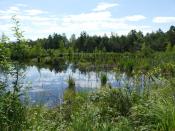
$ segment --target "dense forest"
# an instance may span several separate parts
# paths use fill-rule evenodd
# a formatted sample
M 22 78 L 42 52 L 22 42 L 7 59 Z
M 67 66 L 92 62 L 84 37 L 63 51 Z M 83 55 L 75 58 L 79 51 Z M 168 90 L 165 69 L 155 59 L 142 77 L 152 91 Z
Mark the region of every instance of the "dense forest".
M 52 35 L 48 35 L 50 36 L 46 39 L 39 39 L 35 41 L 29 41 L 29 43 L 28 44 L 33 46 L 39 44 L 43 48 L 47 50 L 48 49 L 57 49 L 65 47 L 66 48 L 72 48 L 80 52 L 93 52 L 96 50 L 100 50 L 108 52 L 135 52 L 140 50 L 144 43 L 147 47 L 149 47 L 155 51 L 165 51 L 167 46 L 168 45 L 172 47 L 175 45 L 175 27 L 171 26 L 169 30 L 167 32 L 163 32 L 160 28 L 157 32 L 148 33 L 145 35 L 140 31 L 138 32 L 134 30 L 131 30 L 125 37 L 124 35 L 120 36 L 117 35 L 112 33 L 109 37 L 105 35 L 103 36 L 89 36 L 86 32 L 82 32 L 78 38 L 75 37 L 75 35 L 72 35 L 70 39 L 67 38 L 65 34 L 60 35 L 55 33 Z
M 126 35 L 119 36 L 111 32 L 111 36 L 91 36 L 86 33 L 87 32 L 82 32 L 79 37 L 76 38 L 74 34 L 68 39 L 65 34 L 59 35 L 61 34 L 54 33 L 53 35 L 49 35 L 48 38 L 38 39 L 34 41 L 30 40 L 26 40 L 24 39 L 22 31 L 19 30 L 20 26 L 19 21 L 18 21 L 14 19 L 14 23 L 17 27 L 12 30 L 16 32 L 18 32 L 14 34 L 16 38 L 17 42 L 7 42 L 8 38 L 3 34 L 1 39 L 1 43 L 4 43 L 4 46 L 8 47 L 11 51 L 11 58 L 15 60 L 20 59 L 32 58 L 54 54 L 63 53 L 82 53 L 80 52 L 88 53 L 99 52 L 97 51 L 106 52 L 113 52 L 117 53 L 132 52 L 130 53 L 138 52 L 144 49 L 150 50 L 150 52 L 153 51 L 160 51 L 158 52 L 169 50 L 175 50 L 175 26 L 171 26 L 169 30 L 167 32 L 163 32 L 160 28 L 157 32 L 148 33 L 145 35 L 140 31 L 138 32 L 134 30 L 132 30 L 125 36 Z

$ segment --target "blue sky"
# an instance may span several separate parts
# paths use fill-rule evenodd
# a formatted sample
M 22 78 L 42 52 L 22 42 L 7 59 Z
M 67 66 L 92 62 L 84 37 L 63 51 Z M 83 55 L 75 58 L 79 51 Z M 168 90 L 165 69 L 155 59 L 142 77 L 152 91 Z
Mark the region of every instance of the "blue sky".
M 144 33 L 155 31 L 160 28 L 164 31 L 167 31 L 171 25 L 175 25 L 175 7 L 175 0 L 86 0 L 88 1 L 82 0 L 0 0 L 0 32 L 3 32 L 11 38 L 13 39 L 11 29 L 12 25 L 11 18 L 14 14 L 20 22 L 22 30 L 25 30 L 24 34 L 26 38 L 30 39 L 34 39 L 46 37 L 50 34 L 57 33 L 66 33 L 67 36 L 69 36 L 74 33 L 74 34 L 79 35 L 81 31 L 85 31 L 92 35 L 96 34 L 101 35 L 105 34 L 109 35 L 113 32 L 119 35 L 126 34 L 132 29 L 140 30 Z

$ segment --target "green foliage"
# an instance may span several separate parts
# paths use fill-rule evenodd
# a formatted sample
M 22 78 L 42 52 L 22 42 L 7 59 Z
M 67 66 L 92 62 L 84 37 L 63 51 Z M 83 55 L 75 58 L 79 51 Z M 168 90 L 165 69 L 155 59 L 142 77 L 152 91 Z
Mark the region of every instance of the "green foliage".
M 141 97 L 141 98 L 138 104 L 134 105 L 131 109 L 131 113 L 130 118 L 132 122 L 133 125 L 139 130 L 165 130 L 170 131 L 174 129 L 175 123 L 175 116 L 174 109 L 175 111 L 174 101 L 171 95 L 172 91 L 174 92 L 171 87 L 164 87 L 166 88 L 156 90 L 152 90 L 152 93 L 150 93 L 149 97 L 145 98 L 147 99 Z
M 93 103 L 99 107 L 101 107 L 100 111 L 101 119 L 106 120 L 110 120 L 110 118 L 120 116 L 127 116 L 129 113 L 130 108 L 132 104 L 131 101 L 129 94 L 128 95 L 127 91 L 119 89 L 107 89 L 109 88 L 101 90 L 100 91 L 96 93 L 91 96 L 91 101 L 92 99 Z
M 5 90 L 5 87 L 2 83 L 0 86 L 0 124 L 0 129 L 7 130 L 12 130 L 16 131 L 24 129 L 27 121 L 26 120 L 26 108 L 21 102 L 19 99 L 18 94 L 14 94 Z
M 14 27 L 12 27 L 12 31 L 14 32 L 14 36 L 17 40 L 18 43 L 22 43 L 20 42 L 24 41 L 24 39 L 23 32 L 25 31 L 21 31 L 20 26 L 20 24 L 19 19 L 18 21 L 15 15 L 13 16 L 12 17 L 12 21 L 14 25 Z
M 26 43 L 20 43 L 22 44 L 13 45 L 11 49 L 12 49 L 11 52 L 11 58 L 14 60 L 20 60 L 18 61 L 23 60 L 29 57 L 29 49 L 28 45 L 24 44 Z
M 166 48 L 166 52 L 171 52 L 173 48 L 172 47 L 171 43 L 168 43 Z
M 107 78 L 106 74 L 102 73 L 104 74 L 101 74 L 101 79 L 100 77 L 101 81 L 101 86 L 106 86 L 107 82 Z
M 75 80 L 70 76 L 69 75 L 68 84 L 68 88 L 71 89 L 75 89 Z
M 5 47 L 5 45 L 0 43 L 0 68 L 6 68 L 8 63 L 8 61 L 10 58 L 9 59 L 10 55 L 10 50 L 9 49 Z
M 65 45 L 63 40 L 61 40 L 60 43 L 60 52 L 63 53 L 64 51 Z
M 175 63 L 165 63 L 167 64 L 160 65 L 161 73 L 163 75 L 166 77 L 170 78 L 169 79 L 175 76 Z
M 9 69 L 10 54 L 10 52 L 9 48 L 6 47 L 4 43 L 0 43 L 0 71 L 4 71 L 3 70 L 5 71 Z
M 26 106 L 23 105 L 19 97 L 20 92 L 18 82 L 19 73 L 17 72 L 14 79 L 16 79 L 15 80 L 11 88 L 13 89 L 11 90 L 8 89 L 10 85 L 6 82 L 2 80 L 0 80 L 0 124 L 0 129 L 3 130 L 12 130 L 16 131 L 25 129 L 26 123 L 27 123 L 26 116 Z M 12 73 L 16 69 L 12 69 L 11 64 L 9 68 L 9 63 L 10 59 L 9 58 L 11 52 L 13 55 L 13 52 L 9 50 L 9 44 L 6 43 L 7 37 L 6 39 L 4 35 L 2 39 L 1 38 L 2 45 L 0 42 L 0 68 L 8 68 L 7 73 Z M 23 48 L 20 46 L 24 45 L 21 43 L 22 37 L 22 33 L 19 32 L 19 22 L 14 19 L 13 20 L 15 21 L 16 27 L 13 28 L 15 32 L 15 34 L 14 34 L 20 44 L 21 45 L 17 47 Z M 18 54 L 19 54 L 21 50 L 16 50 Z
M 141 48 L 141 52 L 143 56 L 143 57 L 147 57 L 152 55 L 153 51 L 149 46 L 144 43 L 143 43 Z
M 128 92 L 125 88 L 120 89 L 116 89 L 102 88 L 90 94 L 79 94 L 74 92 L 73 88 L 68 88 L 65 93 L 64 99 L 64 103 L 56 108 L 50 109 L 43 107 L 28 107 L 27 110 L 20 103 L 18 99 L 14 99 L 13 105 L 17 105 L 12 107 L 9 101 L 11 99 L 0 99 L 1 104 L 1 112 L 5 112 L 9 109 L 13 110 L 15 113 L 15 122 L 11 123 L 7 123 L 4 119 L 0 119 L 4 123 L 2 129 L 10 129 L 10 127 L 21 129 L 32 130 L 65 130 L 76 131 L 87 130 L 91 131 L 95 130 L 99 131 L 104 130 L 113 130 L 115 131 L 126 130 L 130 131 L 135 130 L 165 130 L 170 131 L 175 128 L 175 115 L 174 96 L 173 98 L 175 92 L 173 84 L 169 83 L 166 87 L 155 88 L 153 87 L 149 92 L 145 91 L 141 95 L 136 93 L 136 92 L 133 88 L 132 92 Z M 0 118 L 7 118 L 13 120 L 10 116 L 8 117 L 2 113 L 1 113 Z M 70 78 L 69 83 L 70 87 L 74 86 L 74 81 Z M 9 104 L 8 108 L 5 107 Z M 5 100 L 8 104 L 3 101 Z M 17 122 L 21 124 L 14 123 Z
M 144 36 L 142 32 L 138 32 L 134 30 L 132 30 L 125 36 L 119 36 L 115 34 L 113 34 L 109 37 L 105 35 L 103 36 L 91 36 L 86 33 L 87 32 L 82 32 L 79 37 L 76 38 L 73 34 L 69 41 L 65 34 L 60 35 L 55 33 L 53 35 L 49 35 L 48 38 L 38 39 L 34 41 L 31 41 L 27 42 L 30 48 L 31 47 L 35 47 L 32 45 L 36 45 L 38 44 L 40 45 L 42 49 L 46 50 L 51 49 L 59 49 L 61 53 L 65 53 L 69 52 L 69 49 L 72 48 L 74 52 L 86 52 L 93 53 L 93 52 L 97 53 L 97 50 L 103 52 L 116 52 L 120 53 L 127 52 L 136 52 L 140 51 L 141 52 L 143 56 L 147 56 L 151 55 L 153 51 L 166 51 L 169 44 L 170 45 L 171 44 L 172 48 L 175 44 L 174 40 L 175 36 L 173 27 L 171 27 L 168 32 L 163 32 L 162 30 L 158 30 L 157 32 L 148 33 Z M 15 38 L 18 39 L 16 43 L 20 43 L 23 41 L 25 41 L 23 35 L 23 31 L 20 30 L 20 23 L 16 18 L 15 15 L 12 19 L 14 24 L 13 30 Z
M 20 27 L 20 23 L 17 19 L 16 16 L 13 16 L 12 19 L 14 26 L 13 28 L 12 26 L 12 30 L 14 33 L 14 37 L 16 38 L 17 42 L 12 44 L 11 47 L 11 58 L 15 60 L 22 60 L 28 57 L 29 57 L 29 49 L 30 49 L 28 45 L 27 45 L 23 35 L 23 31 L 21 31 Z
M 9 38 L 4 34 L 6 33 L 2 33 L 1 40 L 0 38 L 0 43 L 3 43 L 4 44 L 9 42 Z
M 172 51 L 175 52 L 175 44 L 172 48 Z

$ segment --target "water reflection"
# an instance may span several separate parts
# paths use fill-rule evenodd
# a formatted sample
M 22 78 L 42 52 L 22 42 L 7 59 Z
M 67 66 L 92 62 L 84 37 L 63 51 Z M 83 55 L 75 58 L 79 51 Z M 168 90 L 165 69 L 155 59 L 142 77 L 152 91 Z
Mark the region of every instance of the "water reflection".
M 28 99 L 31 105 L 32 104 L 40 104 L 48 106 L 54 106 L 58 104 L 63 102 L 64 97 L 64 93 L 68 90 L 68 86 L 67 82 L 70 75 L 75 81 L 75 90 L 76 92 L 85 91 L 93 91 L 98 88 L 100 88 L 101 83 L 100 82 L 100 77 L 102 73 L 106 74 L 108 79 L 107 83 L 111 85 L 113 88 L 126 87 L 129 89 L 136 85 L 135 79 L 131 77 L 129 77 L 124 73 L 116 73 L 112 71 L 109 70 L 104 72 L 100 71 L 96 71 L 98 72 L 92 70 L 84 71 L 83 72 L 77 68 L 72 64 L 65 64 L 61 69 L 57 69 L 53 68 L 51 69 L 47 67 L 35 66 L 26 66 L 21 69 L 24 72 L 25 76 L 20 82 L 23 88 L 20 90 L 23 92 L 27 92 Z M 22 99 L 24 100 L 25 96 L 23 95 Z M 30 87 L 28 88 L 25 87 Z
M 39 68 L 36 66 L 28 66 L 25 71 L 24 74 L 25 74 L 25 78 L 20 82 L 23 83 L 23 87 L 22 91 L 26 91 L 26 87 L 32 87 L 27 90 L 29 97 L 29 99 L 30 103 L 35 104 L 44 104 L 48 106 L 52 106 L 63 101 L 63 97 L 64 93 L 68 86 L 67 82 L 70 75 L 75 81 L 76 92 L 77 91 L 92 91 L 100 87 L 100 76 L 101 72 L 89 71 L 91 72 L 82 72 L 78 69 L 73 68 L 73 65 L 70 64 L 67 68 L 68 69 L 64 70 L 58 72 L 54 70 L 51 70 L 47 68 Z M 118 80 L 117 81 L 115 77 L 116 75 L 115 73 L 111 71 L 112 72 L 107 72 L 108 82 L 113 87 L 119 87 L 123 86 L 124 82 L 124 75 Z

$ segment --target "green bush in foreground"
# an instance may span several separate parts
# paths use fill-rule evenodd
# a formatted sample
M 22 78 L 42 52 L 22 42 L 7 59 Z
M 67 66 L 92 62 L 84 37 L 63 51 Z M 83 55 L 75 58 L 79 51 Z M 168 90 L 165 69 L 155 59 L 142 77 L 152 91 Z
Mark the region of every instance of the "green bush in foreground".
M 1 84 L 0 87 L 0 129 L 3 130 L 8 131 L 12 131 L 10 130 L 16 131 L 24 129 L 27 122 L 26 117 L 26 111 L 27 111 L 25 106 L 23 105 L 19 99 L 17 94 L 13 94 L 10 92 L 6 92 L 4 88 L 4 85 Z

